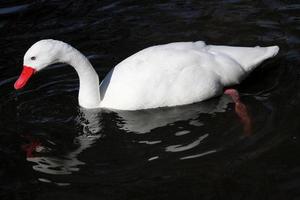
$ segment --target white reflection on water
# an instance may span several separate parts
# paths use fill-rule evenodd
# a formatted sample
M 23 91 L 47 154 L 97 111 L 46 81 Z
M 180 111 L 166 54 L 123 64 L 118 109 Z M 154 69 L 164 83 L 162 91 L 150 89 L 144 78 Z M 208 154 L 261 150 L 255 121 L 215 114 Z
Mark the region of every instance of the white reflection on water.
M 175 133 L 176 136 L 180 136 L 185 135 L 191 132 L 187 130 L 181 130 L 183 131 L 179 131 Z
M 211 151 L 207 151 L 199 154 L 187 156 L 180 158 L 180 160 L 183 160 L 196 158 L 204 156 L 210 154 L 215 153 L 218 151 L 216 150 L 209 150 Z
M 210 114 L 220 112 L 225 112 L 228 104 L 232 102 L 231 98 L 225 95 L 224 95 L 219 98 L 214 99 L 204 102 L 184 106 L 165 108 L 155 109 L 136 111 L 117 111 L 118 115 L 122 118 L 122 123 L 118 124 L 120 128 L 126 131 L 133 132 L 140 134 L 147 133 L 156 128 L 166 126 L 179 121 L 190 121 L 190 125 L 199 126 L 204 125 L 197 119 L 200 113 L 206 113 Z

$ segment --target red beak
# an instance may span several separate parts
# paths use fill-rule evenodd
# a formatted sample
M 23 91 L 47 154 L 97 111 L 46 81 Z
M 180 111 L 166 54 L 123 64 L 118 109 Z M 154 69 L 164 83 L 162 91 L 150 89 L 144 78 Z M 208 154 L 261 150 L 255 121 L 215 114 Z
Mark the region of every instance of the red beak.
M 27 82 L 30 78 L 36 71 L 34 68 L 27 66 L 24 65 L 23 68 L 22 72 L 20 76 L 16 82 L 15 81 L 14 87 L 16 90 L 20 89 L 25 86 Z

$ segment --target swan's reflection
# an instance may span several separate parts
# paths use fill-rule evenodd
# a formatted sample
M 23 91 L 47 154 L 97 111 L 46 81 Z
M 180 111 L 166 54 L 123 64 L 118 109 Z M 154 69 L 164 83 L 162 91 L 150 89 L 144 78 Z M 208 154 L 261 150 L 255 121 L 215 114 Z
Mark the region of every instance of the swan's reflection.
M 220 112 L 224 112 L 228 106 L 228 104 L 232 102 L 231 98 L 225 95 L 224 95 L 219 98 L 212 99 L 208 101 L 184 106 L 167 108 L 155 109 L 136 111 L 118 111 L 117 114 L 121 117 L 122 121 L 118 124 L 120 128 L 126 131 L 132 132 L 140 134 L 146 133 L 156 128 L 161 127 L 180 121 L 189 121 L 191 125 L 199 126 L 203 124 L 197 120 L 199 114 L 204 113 L 210 114 Z
M 70 174 L 74 172 L 79 171 L 81 165 L 86 164 L 78 159 L 78 155 L 86 149 L 90 148 L 102 135 L 101 134 L 102 124 L 101 115 L 99 115 L 99 112 L 85 110 L 81 110 L 81 111 L 77 119 L 78 123 L 81 125 L 82 129 L 79 133 L 79 135 L 75 138 L 73 142 L 77 147 L 76 149 L 61 156 L 52 156 L 46 155 L 52 150 L 46 147 L 37 139 L 31 137 L 27 137 L 29 144 L 23 146 L 24 151 L 25 150 L 28 161 L 35 163 L 33 167 L 34 170 L 48 174 Z
M 47 156 L 47 153 L 43 153 L 43 151 L 47 151 L 47 148 L 42 146 L 44 145 L 38 141 L 31 141 L 32 145 L 28 145 L 26 152 L 27 156 L 27 160 L 36 163 L 33 167 L 36 171 L 42 172 L 48 174 L 70 174 L 80 170 L 80 165 L 86 164 L 78 159 L 79 154 L 85 150 L 93 146 L 94 143 L 102 137 L 103 133 L 103 122 L 105 122 L 103 114 L 108 112 L 99 109 L 91 110 L 80 109 L 77 121 L 81 128 L 78 135 L 73 141 L 77 145 L 76 149 L 59 157 L 55 156 Z M 127 132 L 138 134 L 143 134 L 151 132 L 154 128 L 164 127 L 179 121 L 185 121 L 194 126 L 199 126 L 203 124 L 199 121 L 199 114 L 206 113 L 210 114 L 220 112 L 225 112 L 228 106 L 232 101 L 230 97 L 223 95 L 222 97 L 210 100 L 209 101 L 186 106 L 138 111 L 113 111 L 113 113 L 119 116 L 119 119 L 116 123 L 119 128 Z M 193 148 L 195 146 L 199 145 L 201 141 L 205 139 L 208 135 L 207 134 L 202 136 L 187 146 L 182 147 L 177 145 L 170 146 L 166 148 L 166 152 L 175 152 Z M 184 135 L 188 133 L 183 130 L 173 134 L 179 136 Z M 29 151 L 42 152 L 35 154 Z M 141 143 L 147 143 L 147 141 L 141 141 Z M 110 114 L 112 111 L 108 111 Z

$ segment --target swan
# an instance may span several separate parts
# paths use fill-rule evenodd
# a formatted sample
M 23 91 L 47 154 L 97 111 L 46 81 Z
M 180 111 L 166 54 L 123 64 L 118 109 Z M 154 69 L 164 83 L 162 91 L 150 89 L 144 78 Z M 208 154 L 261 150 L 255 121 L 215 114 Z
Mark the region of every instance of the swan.
M 18 90 L 24 87 L 32 75 L 50 65 L 56 63 L 65 63 L 73 67 L 78 74 L 80 82 L 78 100 L 80 106 L 87 109 L 100 108 L 105 108 L 119 110 L 137 110 L 184 105 L 202 101 L 222 94 L 224 88 L 239 83 L 256 67 L 265 60 L 276 55 L 279 50 L 279 46 L 259 47 L 240 47 L 216 45 L 206 45 L 204 41 L 188 42 L 177 42 L 149 47 L 134 54 L 124 60 L 118 64 L 109 72 L 101 83 L 99 89 L 99 79 L 96 72 L 87 58 L 80 52 L 69 44 L 61 41 L 50 39 L 45 39 L 37 42 L 28 49 L 24 56 L 22 73 L 14 85 L 14 88 Z

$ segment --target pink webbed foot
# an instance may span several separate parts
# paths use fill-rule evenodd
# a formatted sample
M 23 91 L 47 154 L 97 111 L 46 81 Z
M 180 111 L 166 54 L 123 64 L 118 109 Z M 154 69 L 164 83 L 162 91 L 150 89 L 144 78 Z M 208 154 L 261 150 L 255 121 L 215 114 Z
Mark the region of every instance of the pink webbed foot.
M 247 108 L 245 104 L 241 102 L 239 94 L 237 90 L 233 89 L 226 89 L 224 92 L 224 93 L 232 98 L 235 104 L 235 111 L 239 118 L 240 118 L 242 125 L 243 123 L 244 129 L 244 133 L 249 136 L 252 132 L 252 125 L 251 118 L 248 112 Z

